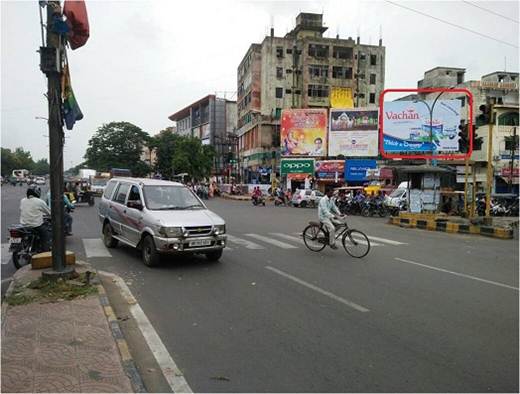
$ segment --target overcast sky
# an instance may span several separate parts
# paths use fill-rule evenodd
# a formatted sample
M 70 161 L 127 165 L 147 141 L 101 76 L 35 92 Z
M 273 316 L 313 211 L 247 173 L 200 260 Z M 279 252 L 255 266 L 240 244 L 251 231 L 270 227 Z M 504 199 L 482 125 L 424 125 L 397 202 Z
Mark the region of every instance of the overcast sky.
M 396 3 L 512 44 L 508 45 L 453 27 L 385 1 L 365 1 L 341 0 L 302 2 L 298 1 L 227 1 L 219 0 L 197 1 L 86 1 L 90 26 L 90 39 L 84 47 L 68 53 L 73 89 L 85 117 L 70 131 L 66 131 L 65 169 L 82 162 L 88 140 L 102 124 L 114 121 L 129 121 L 152 135 L 173 124 L 167 116 L 209 93 L 236 91 L 236 68 L 252 41 L 260 43 L 273 23 L 276 36 L 284 36 L 293 26 L 296 15 L 300 12 L 324 13 L 324 22 L 329 28 L 325 35 L 355 38 L 359 30 L 362 43 L 377 44 L 381 27 L 386 53 L 386 88 L 408 87 L 413 89 L 425 71 L 437 66 L 466 67 L 466 80 L 478 80 L 481 76 L 494 71 L 518 71 L 519 24 L 461 1 L 417 1 Z M 30 151 L 35 159 L 48 158 L 47 121 L 35 119 L 36 115 L 47 118 L 46 79 L 39 69 L 39 56 L 36 51 L 41 44 L 41 34 L 37 1 L 5 1 L 1 0 L 1 146 L 9 148 L 20 146 Z M 481 1 L 472 3 L 518 21 L 518 1 L 496 2 Z M 232 92 L 226 97 L 236 99 Z

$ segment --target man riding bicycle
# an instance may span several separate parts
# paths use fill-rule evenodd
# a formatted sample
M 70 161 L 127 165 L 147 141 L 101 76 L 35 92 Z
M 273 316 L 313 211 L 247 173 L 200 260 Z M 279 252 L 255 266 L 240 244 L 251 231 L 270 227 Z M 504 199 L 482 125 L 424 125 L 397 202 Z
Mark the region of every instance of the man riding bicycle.
M 333 249 L 337 249 L 335 242 L 335 225 L 339 225 L 344 224 L 344 215 L 341 214 L 338 208 L 334 202 L 331 198 L 333 194 L 333 190 L 329 189 L 325 194 L 325 196 L 320 200 L 318 208 L 319 219 L 323 224 L 327 230 L 329 234 L 329 246 Z

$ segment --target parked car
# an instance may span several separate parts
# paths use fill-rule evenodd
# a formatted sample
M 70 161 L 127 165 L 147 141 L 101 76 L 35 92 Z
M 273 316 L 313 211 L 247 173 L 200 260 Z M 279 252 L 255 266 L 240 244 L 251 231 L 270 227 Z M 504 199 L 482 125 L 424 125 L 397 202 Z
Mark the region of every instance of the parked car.
M 324 195 L 324 194 L 317 190 L 305 189 L 297 189 L 293 194 L 291 202 L 294 207 L 299 207 L 304 208 L 308 206 L 313 207 L 317 206 L 320 200 Z
M 120 242 L 141 250 L 144 264 L 150 267 L 158 264 L 161 254 L 205 254 L 210 261 L 217 261 L 221 256 L 227 240 L 225 220 L 208 209 L 202 201 L 187 187 L 180 183 L 153 179 L 137 178 L 113 178 L 108 182 L 98 207 L 98 213 L 102 226 L 104 244 L 111 249 Z
M 36 177 L 34 182 L 38 185 L 45 185 L 46 183 L 46 179 L 43 177 Z

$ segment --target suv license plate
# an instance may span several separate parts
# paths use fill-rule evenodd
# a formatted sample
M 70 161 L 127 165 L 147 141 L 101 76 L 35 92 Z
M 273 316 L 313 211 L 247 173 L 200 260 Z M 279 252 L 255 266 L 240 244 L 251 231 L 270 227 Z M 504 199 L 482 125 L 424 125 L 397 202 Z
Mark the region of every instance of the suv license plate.
M 195 240 L 189 242 L 189 247 L 207 246 L 211 245 L 211 240 Z
M 10 244 L 16 244 L 21 243 L 21 238 L 10 238 Z

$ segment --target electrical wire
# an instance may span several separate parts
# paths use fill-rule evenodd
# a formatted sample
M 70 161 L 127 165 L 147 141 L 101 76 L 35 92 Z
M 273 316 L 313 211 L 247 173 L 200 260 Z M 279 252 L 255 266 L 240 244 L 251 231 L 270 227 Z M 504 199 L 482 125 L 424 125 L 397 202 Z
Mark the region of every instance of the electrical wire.
M 386 2 L 398 7 L 400 7 L 419 14 L 438 21 L 451 26 L 480 36 L 515 48 L 519 48 L 518 45 L 513 44 L 496 38 L 465 27 L 444 20 L 428 14 L 414 9 L 394 2 L 389 0 L 385 0 Z
M 472 6 L 480 9 L 487 12 L 503 18 L 509 20 L 518 24 L 520 22 L 519 21 L 504 15 L 493 11 L 491 10 L 480 6 L 475 3 L 469 2 L 471 1 L 462 0 L 462 2 Z

